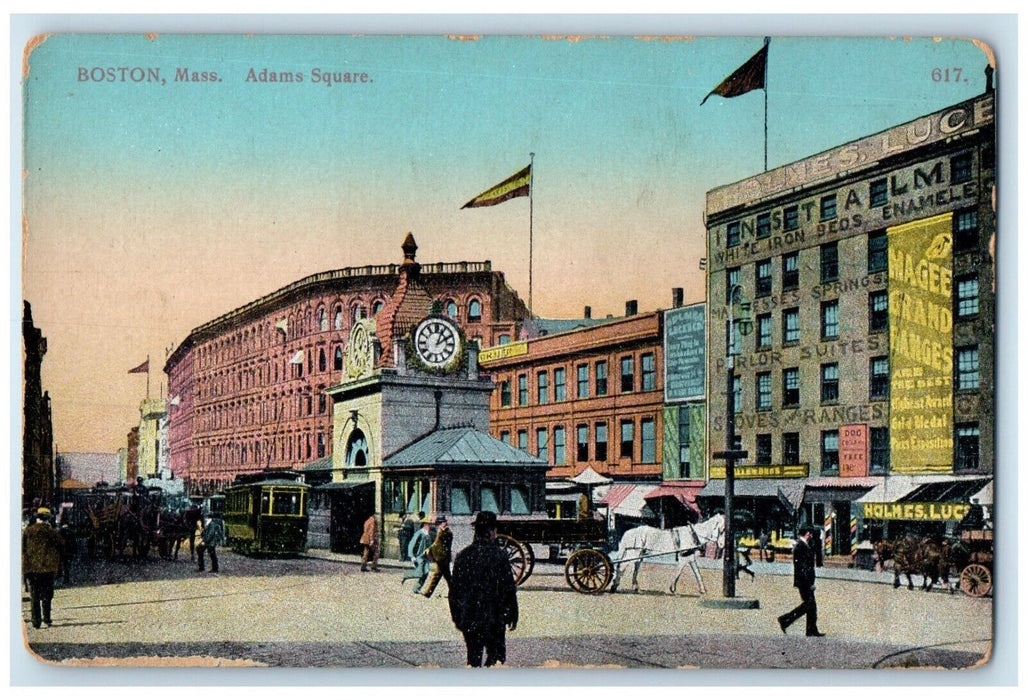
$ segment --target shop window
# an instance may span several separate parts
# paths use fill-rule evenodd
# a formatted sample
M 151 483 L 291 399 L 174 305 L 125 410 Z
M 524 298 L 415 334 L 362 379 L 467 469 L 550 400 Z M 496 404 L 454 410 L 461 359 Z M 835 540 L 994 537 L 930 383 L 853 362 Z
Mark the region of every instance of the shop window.
M 783 275 L 782 282 L 783 291 L 788 291 L 798 289 L 799 285 L 799 277 L 798 252 L 793 252 L 782 256 Z

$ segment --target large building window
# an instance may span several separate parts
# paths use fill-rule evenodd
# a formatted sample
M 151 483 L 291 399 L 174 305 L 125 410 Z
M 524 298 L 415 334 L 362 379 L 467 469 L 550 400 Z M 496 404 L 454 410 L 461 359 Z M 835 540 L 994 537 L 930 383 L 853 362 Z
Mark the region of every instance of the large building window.
M 756 319 L 757 333 L 757 350 L 765 350 L 770 348 L 772 344 L 773 326 L 771 314 L 759 314 Z
M 886 178 L 882 178 L 870 182 L 869 187 L 869 195 L 870 207 L 875 207 L 882 206 L 888 202 L 888 187 Z
M 889 428 L 885 427 L 872 427 L 870 430 L 870 474 L 881 475 L 887 473 L 890 465 L 890 445 Z
M 566 443 L 565 428 L 562 426 L 555 426 L 553 429 L 553 446 L 554 464 L 559 466 L 566 464 Z
M 821 473 L 833 473 L 838 471 L 839 467 L 839 453 L 838 448 L 839 434 L 838 430 L 823 430 L 821 433 Z
M 537 373 L 537 405 L 543 405 L 549 403 L 548 390 L 548 372 L 542 371 Z
M 798 465 L 800 462 L 800 446 L 799 433 L 795 432 L 788 432 L 782 434 L 782 460 L 784 465 Z
M 955 213 L 953 219 L 953 252 L 964 252 L 976 250 L 978 246 L 978 218 L 976 210 L 972 209 Z
M 979 312 L 979 283 L 977 274 L 973 274 L 955 278 L 956 298 L 956 316 L 961 319 L 969 318 L 977 316 Z
M 500 384 L 500 395 L 501 407 L 510 407 L 512 403 L 512 399 L 511 384 L 509 380 L 503 380 Z
M 564 368 L 554 368 L 554 402 L 566 401 L 566 372 Z
M 889 397 L 889 364 L 888 357 L 879 357 L 871 358 L 869 369 L 869 395 L 870 399 L 884 399 Z
M 545 462 L 549 462 L 548 445 L 548 433 L 546 428 L 536 428 L 536 455 Z
M 589 394 L 589 369 L 587 364 L 581 364 L 577 366 L 577 398 L 581 399 L 588 398 Z
M 732 222 L 727 225 L 726 230 L 727 247 L 734 247 L 739 245 L 741 240 L 741 229 L 740 222 L 736 221 L 737 222 Z
M 955 384 L 957 390 L 975 390 L 979 388 L 979 354 L 977 346 L 971 346 L 956 349 L 956 373 Z
M 821 336 L 822 340 L 830 340 L 837 339 L 839 334 L 838 300 L 822 302 L 821 307 Z
M 782 255 L 782 285 L 783 291 L 788 291 L 798 289 L 799 285 L 799 267 L 798 260 L 799 256 L 798 252 L 795 252 Z
M 596 396 L 606 396 L 608 392 L 608 379 L 607 362 L 605 361 L 597 361 L 595 366 Z
M 756 296 L 761 297 L 769 296 L 772 291 L 772 263 L 770 259 L 766 259 L 757 262 L 755 268 L 755 276 Z
M 772 406 L 771 375 L 770 371 L 756 374 L 756 410 L 761 411 L 770 410 Z
M 871 292 L 868 294 L 869 332 L 878 332 L 888 330 L 888 293 L 884 290 Z
M 951 184 L 958 184 L 972 180 L 972 153 L 968 152 L 953 156 L 950 160 L 950 174 Z
M 730 305 L 733 301 L 732 296 L 733 289 L 739 285 L 740 273 L 740 267 L 733 267 L 726 270 L 725 302 Z
M 792 205 L 784 208 L 783 213 L 783 229 L 786 231 L 792 231 L 799 228 L 799 218 L 798 205 Z
M 837 202 L 836 195 L 832 194 L 821 197 L 820 202 L 820 220 L 824 221 L 836 218 L 837 212 Z
M 620 449 L 619 456 L 622 458 L 632 459 L 634 456 L 634 421 L 630 420 L 622 420 L 620 423 Z
M 878 231 L 870 234 L 867 239 L 867 268 L 869 273 L 888 271 L 888 244 L 887 233 L 884 231 Z
M 594 459 L 602 462 L 607 460 L 608 454 L 608 444 L 607 425 L 605 422 L 595 423 L 594 430 Z
M 528 395 L 528 378 L 526 374 L 520 374 L 518 377 L 518 406 L 527 406 L 529 402 Z
M 651 464 L 656 462 L 656 438 L 655 421 L 651 418 L 642 418 L 640 424 L 641 450 L 641 462 Z
M 763 466 L 770 465 L 772 461 L 772 434 L 758 434 L 756 437 L 756 449 L 755 464 Z
M 758 239 L 770 237 L 771 233 L 771 217 L 770 212 L 764 212 L 756 216 L 756 235 Z
M 621 371 L 620 374 L 620 391 L 623 393 L 632 392 L 634 389 L 634 357 L 630 356 L 621 357 L 620 364 Z
M 783 380 L 783 397 L 782 401 L 783 407 L 799 406 L 800 400 L 799 369 L 795 367 L 784 369 L 782 374 Z
M 517 431 L 518 447 L 519 449 L 526 452 L 528 451 L 528 434 L 527 430 L 522 429 Z
M 481 322 L 481 302 L 477 299 L 473 299 L 469 302 L 468 311 L 468 322 Z
M 822 364 L 820 373 L 821 379 L 821 403 L 836 403 L 839 398 L 839 368 L 837 363 L 830 363 L 826 364 Z
M 782 322 L 783 332 L 783 344 L 793 344 L 798 343 L 800 338 L 799 323 L 799 309 L 795 307 L 783 310 Z
M 979 466 L 979 459 L 980 441 L 979 427 L 977 423 L 965 423 L 955 425 L 954 456 L 954 468 L 958 471 L 978 470 Z
M 820 280 L 822 284 L 838 280 L 839 275 L 838 260 L 838 243 L 834 242 L 820 245 Z
M 588 425 L 581 424 L 576 427 L 576 462 L 587 462 L 589 458 L 588 439 Z
M 656 376 L 655 357 L 653 353 L 646 353 L 641 356 L 641 375 L 642 391 L 654 391 L 656 388 Z

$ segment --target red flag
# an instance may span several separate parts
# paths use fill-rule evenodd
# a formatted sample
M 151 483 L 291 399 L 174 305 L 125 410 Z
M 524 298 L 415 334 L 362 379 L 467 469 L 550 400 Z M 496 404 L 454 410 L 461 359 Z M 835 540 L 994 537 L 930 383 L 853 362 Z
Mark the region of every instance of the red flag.
M 701 107 L 711 95 L 716 94 L 728 98 L 739 96 L 753 90 L 765 88 L 766 66 L 769 41 L 766 37 L 764 46 L 746 62 L 714 88 L 701 102 Z
M 134 368 L 129 370 L 128 373 L 148 373 L 149 367 L 149 358 L 145 362 Z

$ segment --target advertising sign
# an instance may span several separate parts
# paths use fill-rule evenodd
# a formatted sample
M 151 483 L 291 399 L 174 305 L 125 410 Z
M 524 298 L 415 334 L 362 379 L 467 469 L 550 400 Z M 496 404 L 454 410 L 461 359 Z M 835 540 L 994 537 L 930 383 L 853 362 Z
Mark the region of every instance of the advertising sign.
M 666 365 L 665 400 L 669 402 L 700 398 L 704 397 L 705 383 L 705 308 L 702 303 L 668 311 L 665 314 L 665 359 Z
M 866 424 L 841 426 L 839 434 L 839 472 L 841 477 L 860 477 L 868 475 L 868 429 Z

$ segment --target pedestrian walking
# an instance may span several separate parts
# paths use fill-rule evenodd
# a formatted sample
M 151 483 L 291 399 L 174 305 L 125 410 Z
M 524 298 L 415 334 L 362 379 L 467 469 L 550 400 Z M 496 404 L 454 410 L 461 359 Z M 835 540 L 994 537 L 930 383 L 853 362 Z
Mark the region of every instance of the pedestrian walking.
M 413 578 L 419 583 L 413 593 L 420 594 L 428 576 L 430 563 L 427 553 L 432 543 L 430 532 L 433 520 L 423 515 L 421 522 L 421 527 L 413 536 L 409 545 L 409 555 L 415 567 L 404 574 L 401 584 L 407 580 Z
M 218 573 L 219 569 L 217 554 L 217 548 L 226 542 L 225 526 L 221 518 L 213 515 L 201 526 L 200 537 L 200 543 L 197 549 L 199 571 L 205 571 L 205 553 L 209 555 L 211 562 L 211 573 Z
M 768 550 L 769 548 L 769 536 L 767 532 L 761 531 L 758 538 L 759 556 L 760 561 L 774 561 Z
M 783 634 L 790 625 L 801 617 L 806 615 L 806 637 L 821 637 L 826 636 L 819 631 L 817 626 L 818 616 L 815 595 L 815 567 L 816 557 L 811 542 L 814 532 L 813 528 L 805 526 L 799 530 L 799 537 L 793 549 L 794 585 L 798 590 L 802 601 L 800 605 L 777 618 Z
M 359 542 L 363 548 L 361 566 L 360 570 L 364 572 L 368 571 L 368 565 L 370 561 L 372 571 L 379 571 L 378 563 L 379 555 L 379 540 L 378 535 L 377 522 L 374 514 L 370 514 L 364 523 L 363 532 Z
M 54 594 L 54 580 L 59 568 L 63 547 L 62 538 L 58 532 L 50 523 L 51 511 L 45 507 L 39 507 L 36 512 L 34 520 L 22 533 L 22 571 L 29 587 L 32 626 L 37 629 L 44 625 L 48 627 L 52 624 L 52 601 Z
M 405 562 L 410 560 L 408 552 L 410 541 L 418 528 L 418 521 L 413 513 L 401 514 L 401 525 L 397 535 L 400 551 L 399 557 L 401 562 Z
M 445 517 L 440 516 L 436 518 L 437 531 L 433 543 L 427 552 L 427 557 L 432 563 L 430 574 L 426 584 L 422 586 L 422 594 L 430 599 L 441 578 L 446 581 L 448 589 L 452 588 L 451 566 L 453 532 L 449 527 Z
M 473 522 L 474 541 L 457 555 L 455 560 L 449 602 L 452 621 L 464 637 L 467 653 L 467 665 L 480 668 L 484 649 L 486 667 L 506 663 L 505 629 L 515 630 L 518 622 L 518 608 L 515 582 L 507 555 L 496 542 L 497 522 L 495 512 L 480 511 Z

